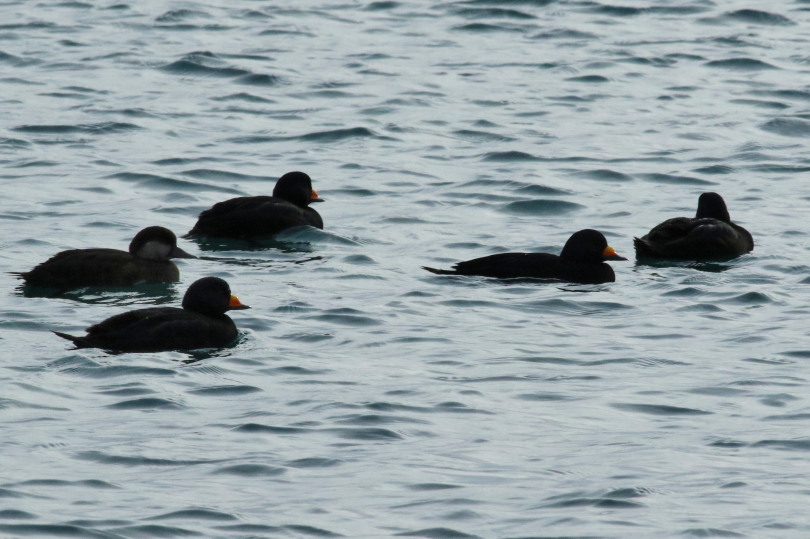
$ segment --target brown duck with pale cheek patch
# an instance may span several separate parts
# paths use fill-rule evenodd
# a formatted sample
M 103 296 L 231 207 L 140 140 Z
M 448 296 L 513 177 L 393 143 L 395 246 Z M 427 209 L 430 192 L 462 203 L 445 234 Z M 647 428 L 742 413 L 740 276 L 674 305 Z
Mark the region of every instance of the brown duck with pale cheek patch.
M 62 289 L 66 290 L 89 286 L 129 286 L 141 283 L 176 282 L 180 279 L 178 267 L 169 259 L 176 258 L 196 258 L 177 246 L 177 239 L 174 233 L 164 227 L 152 226 L 139 231 L 131 242 L 128 251 L 102 248 L 64 250 L 35 267 L 31 271 L 17 274 L 27 285 Z

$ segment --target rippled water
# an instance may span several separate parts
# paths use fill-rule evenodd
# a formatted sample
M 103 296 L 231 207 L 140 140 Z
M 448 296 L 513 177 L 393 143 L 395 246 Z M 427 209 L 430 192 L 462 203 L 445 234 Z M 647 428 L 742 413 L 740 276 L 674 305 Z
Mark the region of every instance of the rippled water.
M 0 535 L 92 537 L 316 537 L 742 536 L 807 536 L 810 351 L 807 335 L 810 97 L 810 3 L 803 0 L 754 4 L 734 1 L 606 2 L 533 0 L 444 2 L 21 1 L 0 3 L 0 155 L 3 202 L 0 433 Z M 61 249 L 98 246 L 124 248 L 138 229 L 159 224 L 184 234 L 202 209 L 232 196 L 270 193 L 275 178 L 291 169 L 309 172 L 321 197 L 325 230 L 296 230 L 262 246 L 180 241 L 201 259 L 181 261 L 181 283 L 130 290 L 83 290 L 57 298 L 25 296 L 10 272 L 27 270 Z M 632 239 L 667 217 L 691 214 L 704 190 L 724 194 L 733 219 L 752 231 L 757 246 L 751 255 L 716 264 L 614 262 L 617 282 L 598 286 L 434 276 L 421 269 L 502 251 L 559 250 L 573 230 L 597 227 L 620 254 L 632 257 Z M 114 313 L 144 305 L 177 303 L 190 282 L 204 275 L 220 275 L 252 310 L 232 314 L 243 334 L 235 347 L 212 352 L 108 355 L 96 350 L 73 351 L 50 330 L 75 332 Z

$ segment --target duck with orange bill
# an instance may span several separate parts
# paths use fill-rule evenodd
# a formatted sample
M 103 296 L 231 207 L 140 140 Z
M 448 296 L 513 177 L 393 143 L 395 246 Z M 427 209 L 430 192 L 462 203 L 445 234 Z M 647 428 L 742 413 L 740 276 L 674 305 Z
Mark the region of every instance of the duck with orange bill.
M 443 275 L 472 275 L 499 278 L 538 278 L 585 284 L 597 284 L 615 281 L 615 273 L 605 260 L 628 260 L 617 254 L 613 248 L 609 246 L 603 234 L 593 229 L 584 229 L 573 234 L 565 244 L 560 255 L 545 253 L 523 253 L 519 252 L 495 254 L 457 263 L 449 270 L 423 266 L 424 270 Z
M 323 201 L 312 187 L 311 178 L 305 172 L 288 172 L 278 179 L 271 196 L 256 196 L 240 197 L 217 203 L 210 208 L 201 212 L 195 225 L 188 233 L 186 237 L 200 237 L 246 239 L 254 239 L 268 237 L 295 226 L 310 226 L 323 229 L 323 220 L 316 210 L 309 207 L 310 203 Z
M 185 293 L 181 307 L 154 307 L 135 310 L 115 315 L 88 328 L 86 336 L 76 336 L 54 331 L 56 335 L 71 341 L 78 348 L 98 348 L 112 352 L 152 352 L 226 347 L 239 336 L 235 323 L 224 312 L 250 308 L 233 295 L 227 282 L 217 277 L 205 277 L 194 282 Z

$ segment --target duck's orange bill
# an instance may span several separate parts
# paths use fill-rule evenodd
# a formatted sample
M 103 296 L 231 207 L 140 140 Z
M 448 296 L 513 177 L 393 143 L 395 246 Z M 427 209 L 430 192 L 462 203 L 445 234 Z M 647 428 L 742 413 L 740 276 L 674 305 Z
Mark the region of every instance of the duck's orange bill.
M 620 260 L 627 260 L 626 258 L 621 256 L 616 253 L 613 247 L 607 246 L 603 252 L 603 259 Z
M 319 197 L 319 196 L 314 187 L 311 191 L 310 200 L 310 202 L 321 202 L 324 200 Z
M 241 303 L 237 296 L 233 295 L 230 296 L 229 305 L 230 309 L 249 309 L 250 307 Z

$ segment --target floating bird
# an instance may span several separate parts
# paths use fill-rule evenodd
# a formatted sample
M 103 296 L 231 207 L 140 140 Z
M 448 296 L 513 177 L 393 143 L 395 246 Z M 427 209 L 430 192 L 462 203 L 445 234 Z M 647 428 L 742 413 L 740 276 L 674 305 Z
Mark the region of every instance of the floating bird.
M 142 283 L 175 282 L 179 280 L 179 270 L 170 258 L 197 258 L 177 247 L 176 235 L 166 227 L 152 226 L 144 229 L 137 233 L 130 243 L 128 252 L 120 250 L 101 248 L 67 250 L 59 253 L 27 272 L 15 274 L 25 281 L 25 285 L 57 288 L 66 290 L 88 286 L 129 286 Z
M 201 213 L 195 226 L 188 232 L 187 237 L 201 236 L 225 238 L 246 239 L 260 238 L 272 235 L 292 227 L 306 225 L 322 229 L 323 221 L 320 215 L 313 209 L 309 207 L 310 203 L 323 201 L 312 187 L 311 178 L 303 172 L 289 172 L 277 180 L 272 196 L 239 197 L 218 203 Z
M 634 238 L 634 242 L 637 258 L 677 259 L 694 260 L 716 260 L 733 258 L 754 250 L 754 243 L 751 234 L 744 228 L 732 222 L 724 200 L 719 194 L 711 192 L 700 194 L 695 218 L 681 217 L 671 218 L 656 226 L 641 238 Z
M 216 277 L 205 277 L 194 282 L 183 296 L 182 308 L 170 307 L 156 307 L 134 310 L 113 316 L 88 328 L 86 336 L 74 336 L 54 330 L 55 334 L 74 343 L 77 348 L 98 348 L 113 352 L 151 352 L 225 347 L 237 337 L 237 329 L 233 320 L 223 313 L 229 310 L 249 309 L 232 293 L 226 281 Z
M 616 254 L 615 250 L 609 246 L 603 234 L 593 229 L 585 229 L 574 233 L 567 241 L 560 255 L 544 253 L 505 253 L 492 255 L 461 262 L 454 265 L 452 270 L 437 269 L 423 266 L 424 270 L 443 275 L 474 275 L 501 278 L 543 278 L 583 284 L 596 284 L 615 281 L 615 274 L 610 265 L 603 262 L 607 260 L 628 260 Z

